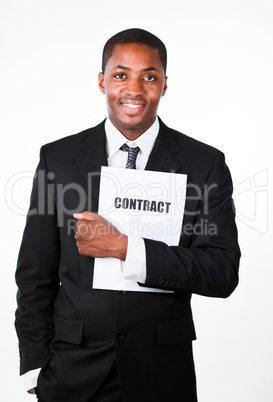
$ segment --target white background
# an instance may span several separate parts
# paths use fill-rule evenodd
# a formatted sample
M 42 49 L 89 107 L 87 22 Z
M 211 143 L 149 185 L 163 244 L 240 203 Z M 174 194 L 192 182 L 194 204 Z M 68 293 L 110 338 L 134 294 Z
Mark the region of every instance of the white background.
M 273 401 L 272 368 L 273 311 L 272 288 L 272 147 L 269 140 L 272 135 L 273 91 L 273 0 L 168 0 L 132 1 L 52 0 L 0 0 L 1 109 L 1 259 L 2 263 L 0 288 L 1 302 L 1 377 L 0 400 L 16 402 L 34 401 L 35 397 L 25 394 L 22 380 L 18 375 L 17 339 L 13 328 L 16 289 L 14 275 L 18 251 L 23 231 L 31 186 L 31 178 L 16 180 L 22 176 L 28 176 L 36 168 L 40 145 L 95 125 L 106 116 L 105 101 L 97 86 L 97 75 L 100 70 L 101 51 L 106 40 L 118 31 L 132 27 L 139 27 L 150 30 L 164 41 L 168 50 L 169 62 L 168 66 L 169 88 L 161 103 L 159 114 L 166 124 L 224 151 L 233 177 L 239 234 L 242 255 L 239 286 L 230 298 L 223 300 L 193 296 L 193 306 L 198 339 L 194 344 L 194 349 L 200 402 L 269 402 Z M 7 184 L 7 201 L 4 195 Z

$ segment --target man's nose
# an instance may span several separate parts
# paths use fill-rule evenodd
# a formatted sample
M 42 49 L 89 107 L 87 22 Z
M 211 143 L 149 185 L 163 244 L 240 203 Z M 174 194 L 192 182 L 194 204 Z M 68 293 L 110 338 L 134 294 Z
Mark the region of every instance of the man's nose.
M 142 80 L 140 79 L 132 79 L 132 78 L 128 80 L 127 83 L 125 90 L 128 95 L 135 96 L 141 95 L 145 92 Z

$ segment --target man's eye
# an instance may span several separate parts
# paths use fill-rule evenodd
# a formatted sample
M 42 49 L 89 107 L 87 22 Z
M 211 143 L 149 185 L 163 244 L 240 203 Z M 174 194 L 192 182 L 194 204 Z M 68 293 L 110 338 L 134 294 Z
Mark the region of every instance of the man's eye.
M 145 80 L 150 82 L 155 81 L 155 77 L 153 76 L 145 76 L 144 78 Z
M 126 75 L 122 73 L 117 73 L 119 74 L 115 74 L 114 77 L 118 79 L 122 79 L 126 78 Z

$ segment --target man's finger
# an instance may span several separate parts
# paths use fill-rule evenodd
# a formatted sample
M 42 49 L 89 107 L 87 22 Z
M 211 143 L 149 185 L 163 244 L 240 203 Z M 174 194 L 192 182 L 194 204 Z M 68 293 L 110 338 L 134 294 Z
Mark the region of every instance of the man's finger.
M 85 220 L 92 221 L 96 219 L 98 215 L 90 212 L 88 211 L 84 211 L 80 213 L 74 213 L 73 216 L 75 219 L 81 220 Z

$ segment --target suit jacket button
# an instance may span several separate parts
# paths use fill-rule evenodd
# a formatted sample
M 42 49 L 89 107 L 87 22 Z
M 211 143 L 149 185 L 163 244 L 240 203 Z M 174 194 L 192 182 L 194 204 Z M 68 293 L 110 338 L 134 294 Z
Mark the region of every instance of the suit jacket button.
M 164 285 L 169 285 L 169 280 L 167 279 L 164 280 Z
M 170 284 L 172 286 L 174 286 L 176 283 L 174 279 L 171 279 Z
M 121 295 L 127 294 L 126 293 L 126 291 L 118 291 L 117 293 Z
M 164 281 L 163 277 L 161 275 L 159 278 L 158 276 L 157 282 L 160 284 L 162 284 Z
M 181 285 L 181 281 L 180 280 L 176 280 L 175 285 L 178 287 L 182 286 Z
M 119 339 L 124 339 L 126 336 L 126 332 L 123 330 L 118 330 L 116 334 Z

